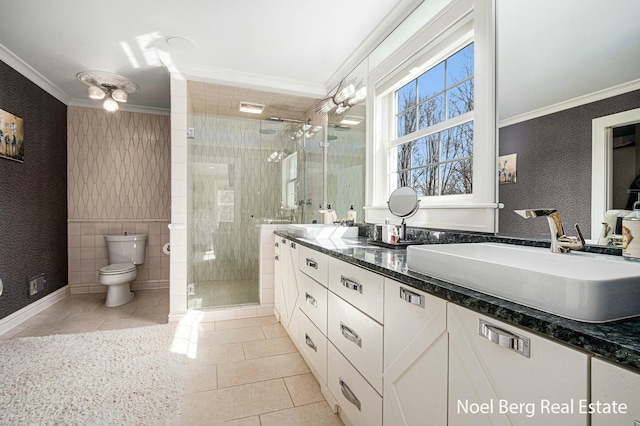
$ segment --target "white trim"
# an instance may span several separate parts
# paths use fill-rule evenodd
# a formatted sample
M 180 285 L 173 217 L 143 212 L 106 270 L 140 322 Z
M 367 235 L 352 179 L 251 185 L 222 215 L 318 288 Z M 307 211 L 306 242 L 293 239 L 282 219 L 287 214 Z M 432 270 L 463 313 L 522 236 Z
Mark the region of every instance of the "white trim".
M 640 122 L 640 108 L 635 109 L 603 117 L 597 118 L 592 120 L 592 174 L 591 207 L 591 239 L 597 239 L 602 226 L 602 222 L 606 211 L 610 209 L 612 199 L 612 128 L 636 123 Z
M 640 79 L 632 81 L 568 100 L 515 116 L 500 121 L 498 127 L 504 127 L 540 117 L 568 109 L 627 93 L 636 90 L 640 90 Z
M 0 320 L 0 335 L 1 335 L 48 308 L 69 295 L 70 291 L 69 285 L 67 285 L 32 303 Z
M 9 66 L 54 97 L 64 104 L 68 104 L 70 100 L 69 96 L 47 79 L 35 69 L 21 59 L 11 51 L 1 44 L 0 45 L 0 59 Z
M 171 112 L 170 109 L 157 108 L 127 104 L 119 104 L 119 111 L 150 114 L 168 116 L 170 116 Z M 103 109 L 101 101 L 98 101 L 86 99 L 78 99 L 74 98 L 69 101 L 68 106 L 82 107 L 99 109 Z

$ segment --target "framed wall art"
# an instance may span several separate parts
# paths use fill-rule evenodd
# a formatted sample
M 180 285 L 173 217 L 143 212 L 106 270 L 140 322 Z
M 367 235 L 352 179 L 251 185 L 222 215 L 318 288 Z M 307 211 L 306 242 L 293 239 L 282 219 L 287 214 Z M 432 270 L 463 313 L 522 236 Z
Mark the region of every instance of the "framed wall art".
M 4 158 L 15 161 L 24 162 L 24 130 L 22 118 L 16 116 L 4 110 L 0 109 L 0 158 Z

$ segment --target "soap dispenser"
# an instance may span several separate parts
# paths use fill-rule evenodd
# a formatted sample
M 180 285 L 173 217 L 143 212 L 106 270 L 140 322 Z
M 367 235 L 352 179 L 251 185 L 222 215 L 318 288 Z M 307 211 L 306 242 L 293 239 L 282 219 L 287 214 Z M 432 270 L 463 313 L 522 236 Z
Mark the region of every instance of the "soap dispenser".
M 356 218 L 357 214 L 355 210 L 353 205 L 351 205 L 350 208 L 347 213 L 347 219 L 348 221 L 352 221 L 355 225 L 356 221 Z
M 624 217 L 622 223 L 622 254 L 625 259 L 640 261 L 640 201 L 636 201 L 633 206 L 633 211 Z

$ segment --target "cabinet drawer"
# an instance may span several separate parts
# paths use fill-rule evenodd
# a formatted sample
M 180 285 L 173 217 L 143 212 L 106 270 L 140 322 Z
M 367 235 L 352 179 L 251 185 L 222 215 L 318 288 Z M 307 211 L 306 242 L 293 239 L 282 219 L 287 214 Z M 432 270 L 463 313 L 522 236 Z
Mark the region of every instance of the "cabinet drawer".
M 320 331 L 326 336 L 327 334 L 327 296 L 328 290 L 310 277 L 304 274 L 300 274 L 298 283 L 299 287 L 299 296 L 298 305 Z
M 314 372 L 323 383 L 327 384 L 327 339 L 311 321 L 308 317 L 301 313 L 298 328 L 298 346 L 302 355 L 305 357 Z
M 379 324 L 331 292 L 328 292 L 328 338 L 381 395 L 382 393 L 382 381 L 383 327 Z
M 640 388 L 640 374 L 625 369 L 598 358 L 593 358 L 591 366 L 591 404 L 601 403 L 598 409 L 594 409 L 591 418 L 591 426 L 607 426 L 614 425 L 629 426 L 640 425 Z M 614 412 L 612 407 L 615 400 L 618 409 Z M 621 410 L 621 404 L 627 405 L 625 411 Z
M 382 424 L 382 398 L 353 367 L 337 349 L 329 342 L 328 347 L 328 386 L 331 392 L 338 402 L 342 410 L 349 420 L 355 426 L 369 426 Z
M 327 287 L 328 265 L 328 256 L 324 254 L 304 246 L 299 246 L 300 256 L 300 260 L 299 269 L 306 274 L 324 286 Z
M 384 290 L 383 277 L 372 272 L 348 263 L 333 258 L 329 258 L 329 289 L 379 322 L 383 324 L 383 296 Z

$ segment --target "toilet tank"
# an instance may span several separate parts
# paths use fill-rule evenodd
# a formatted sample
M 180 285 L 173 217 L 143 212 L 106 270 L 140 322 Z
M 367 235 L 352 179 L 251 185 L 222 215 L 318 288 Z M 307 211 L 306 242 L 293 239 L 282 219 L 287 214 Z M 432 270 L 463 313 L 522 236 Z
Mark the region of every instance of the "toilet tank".
M 119 234 L 117 235 L 104 235 L 108 252 L 109 264 L 122 263 L 126 263 L 131 262 L 137 265 L 144 263 L 145 257 L 145 251 L 147 239 L 147 234 Z

